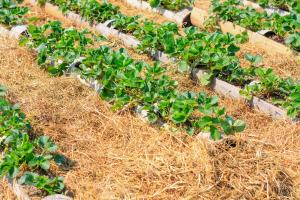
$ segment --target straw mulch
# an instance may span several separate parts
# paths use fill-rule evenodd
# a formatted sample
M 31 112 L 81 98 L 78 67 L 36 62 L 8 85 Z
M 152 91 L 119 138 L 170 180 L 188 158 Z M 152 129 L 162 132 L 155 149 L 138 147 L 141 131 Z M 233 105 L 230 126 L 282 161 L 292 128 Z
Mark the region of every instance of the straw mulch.
M 16 198 L 13 193 L 10 189 L 6 181 L 2 180 L 0 180 L 0 199 L 5 200 L 15 200 Z
M 65 176 L 65 181 L 68 188 L 68 194 L 73 196 L 77 199 L 134 199 L 138 198 L 167 199 L 266 199 L 297 199 L 300 193 L 299 186 L 300 139 L 299 137 L 300 127 L 283 121 L 274 121 L 260 113 L 251 110 L 241 103 L 236 103 L 229 99 L 221 99 L 221 103 L 228 109 L 229 113 L 246 121 L 248 126 L 243 134 L 221 142 L 213 143 L 188 137 L 183 133 L 172 133 L 159 130 L 150 126 L 126 111 L 114 113 L 109 108 L 108 104 L 100 100 L 96 93 L 72 78 L 62 77 L 50 77 L 35 64 L 33 54 L 27 49 L 22 49 L 13 41 L 6 39 L 0 39 L 0 83 L 6 85 L 9 90 L 9 99 L 20 104 L 22 109 L 31 120 L 37 134 L 44 133 L 50 136 L 60 147 L 61 152 L 70 159 L 69 165 L 61 169 L 52 169 L 54 173 Z

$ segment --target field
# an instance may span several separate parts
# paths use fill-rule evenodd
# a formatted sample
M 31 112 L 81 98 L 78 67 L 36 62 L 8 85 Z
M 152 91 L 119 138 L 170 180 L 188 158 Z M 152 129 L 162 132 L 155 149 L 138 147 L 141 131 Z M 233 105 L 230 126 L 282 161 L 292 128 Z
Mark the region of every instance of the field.
M 105 2 L 94 0 L 72 1 L 60 0 L 26 1 L 0 0 L 0 149 L 1 153 L 0 162 L 0 199 L 54 199 L 55 195 L 61 194 L 58 199 L 300 199 L 300 127 L 299 123 L 300 109 L 299 3 L 295 0 L 285 4 L 278 4 L 274 1 L 248 1 L 228 0 L 224 1 L 156 0 L 143 1 L 125 0 L 109 0 Z

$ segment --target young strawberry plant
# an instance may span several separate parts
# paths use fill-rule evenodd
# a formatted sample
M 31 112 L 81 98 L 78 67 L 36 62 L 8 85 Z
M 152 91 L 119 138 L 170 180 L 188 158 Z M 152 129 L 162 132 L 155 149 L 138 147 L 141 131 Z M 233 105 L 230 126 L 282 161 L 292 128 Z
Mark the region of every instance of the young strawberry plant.
M 74 0 L 68 1 L 70 0 L 49 0 L 49 2 L 55 5 L 59 6 L 60 9 L 64 12 L 71 10 L 79 14 L 92 24 L 95 22 L 100 23 L 102 23 L 106 21 L 111 19 L 114 15 L 118 13 L 118 7 L 117 7 L 112 4 L 108 3 L 104 0 L 101 4 L 96 0 L 81 0 L 83 1 Z
M 94 36 L 86 30 L 78 31 L 72 28 L 66 29 L 62 29 L 60 21 L 53 21 L 40 27 L 35 26 L 31 25 L 28 26 L 28 31 L 31 35 L 31 40 L 32 41 L 28 42 L 28 38 L 24 37 L 21 39 L 20 44 L 26 44 L 33 48 L 37 50 L 38 54 L 37 60 L 38 64 L 45 68 L 53 75 L 62 75 L 64 71 L 66 71 L 71 64 L 83 54 L 85 50 L 85 46 L 91 44 Z M 49 35 L 45 33 L 52 31 Z
M 252 0 L 257 3 L 261 6 L 265 8 L 272 7 L 279 8 L 283 10 L 289 11 L 293 11 L 299 13 L 300 13 L 300 2 L 297 0 Z
M 257 64 L 263 59 L 259 56 L 255 56 L 248 54 L 244 57 L 251 63 L 251 66 L 247 69 L 247 73 L 253 77 L 255 77 L 250 84 L 245 85 L 243 89 L 239 92 L 243 95 L 249 100 L 251 100 L 253 96 L 256 96 L 264 99 L 268 99 L 276 105 L 278 105 L 286 109 L 289 117 L 295 118 L 300 116 L 300 96 L 298 95 L 300 91 L 300 82 L 291 78 L 282 78 L 275 74 L 271 68 L 258 67 Z
M 247 69 L 242 67 L 236 53 L 240 50 L 236 45 L 247 41 L 247 34 L 243 34 L 234 36 L 231 34 L 224 34 L 217 31 L 212 33 L 200 31 L 195 27 L 190 27 L 185 29 L 185 35 L 180 35 L 178 26 L 174 23 L 170 22 L 159 24 L 149 20 L 144 20 L 140 19 L 136 16 L 130 17 L 120 13 L 117 8 L 117 15 L 111 15 L 112 25 L 123 32 L 131 34 L 141 41 L 138 49 L 142 52 L 156 51 L 158 50 L 162 51 L 170 56 L 175 57 L 181 60 L 178 64 L 178 70 L 182 72 L 185 71 L 190 71 L 190 68 L 201 68 L 207 70 L 208 74 L 201 79 L 201 84 L 209 85 L 213 77 L 219 78 L 242 88 L 247 92 L 241 93 L 251 99 L 252 95 L 257 95 L 269 101 L 275 96 L 276 98 L 276 92 L 269 91 L 272 87 L 268 88 L 260 87 L 250 91 L 250 83 L 257 80 L 264 80 L 264 76 L 261 76 L 252 69 Z M 221 10 L 226 11 L 224 16 L 227 17 L 226 12 L 233 13 L 228 15 L 231 16 L 240 11 L 230 4 L 235 0 L 229 0 Z M 286 42 L 296 49 L 299 42 L 297 34 L 290 34 Z M 283 107 L 287 108 L 294 103 L 284 96 L 279 96 L 279 99 L 286 103 L 277 104 Z M 262 27 L 254 21 L 243 21 L 252 25 L 252 27 Z M 294 114 L 289 113 L 290 117 L 299 116 L 299 109 L 296 107 Z M 293 23 L 292 27 L 297 27 L 297 23 Z M 228 6 L 234 8 L 233 10 L 227 9 Z M 101 69 L 97 69 L 96 73 L 100 73 Z M 222 5 L 215 0 L 220 7 Z M 257 15 L 258 20 L 261 15 Z M 294 81 L 297 86 L 298 81 Z M 76 12 L 82 12 L 80 9 Z M 253 12 L 257 11 L 249 9 Z
M 62 193 L 64 189 L 63 179 L 60 177 L 55 177 L 53 178 L 46 175 L 50 168 L 51 163 L 53 159 L 59 155 L 56 154 L 57 146 L 46 136 L 41 136 L 33 140 L 29 135 L 32 131 L 28 120 L 26 119 L 25 114 L 20 111 L 19 106 L 10 104 L 5 98 L 5 90 L 3 86 L 0 86 L 0 148 L 2 155 L 0 158 L 0 177 L 6 176 L 11 179 L 18 179 L 20 184 L 32 185 L 45 192 L 48 194 Z M 34 177 L 29 177 L 28 174 L 34 174 Z
M 167 9 L 177 11 L 182 9 L 193 5 L 194 1 L 195 0 L 148 0 L 148 1 L 151 6 L 155 8 L 160 6 Z
M 5 25 L 9 27 L 16 25 L 22 24 L 24 22 L 24 18 L 22 17 L 28 13 L 29 9 L 28 7 L 21 7 L 16 4 L 21 3 L 21 1 L 7 0 L 0 0 L 0 23 Z
M 300 22 L 300 17 L 299 13 L 293 12 L 286 15 L 282 16 L 277 13 L 268 14 L 266 11 L 260 12 L 251 7 L 245 6 L 244 5 L 241 0 L 227 0 L 222 2 L 219 0 L 212 0 L 212 4 L 211 11 L 219 18 L 224 21 L 229 21 L 256 32 L 260 30 L 270 30 L 274 32 L 279 38 L 279 40 L 285 40 L 285 43 L 289 45 L 292 49 L 297 50 L 300 48 L 299 43 L 295 38 L 299 36 Z
M 191 133 L 210 132 L 213 139 L 220 139 L 222 133 L 227 134 L 244 131 L 245 125 L 241 120 L 234 120 L 225 114 L 225 109 L 218 106 L 218 99 L 215 97 L 210 97 L 203 93 L 196 94 L 189 92 L 179 92 L 177 88 L 177 83 L 165 74 L 165 70 L 157 63 L 151 66 L 143 62 L 138 62 L 129 57 L 123 48 L 115 52 L 108 47 L 102 46 L 97 49 L 89 48 L 85 45 L 77 57 L 84 57 L 76 71 L 86 80 L 96 80 L 101 85 L 100 96 L 111 103 L 113 109 L 131 108 L 133 109 L 139 106 L 148 113 L 147 115 L 150 122 L 154 123 L 160 120 L 166 122 L 173 124 L 178 127 L 186 129 Z M 47 52 L 47 57 L 53 58 L 56 51 L 60 51 L 61 56 L 67 54 L 68 48 L 60 48 L 61 41 L 67 41 L 75 36 L 62 34 L 69 30 L 57 25 L 59 22 L 51 22 L 41 27 L 33 26 L 28 30 L 30 36 L 26 40 L 22 39 L 23 44 L 25 41 L 32 49 L 43 44 L 45 49 L 52 49 Z M 60 57 L 62 63 L 69 63 L 66 56 Z M 45 30 L 45 27 L 52 27 L 56 28 L 47 28 L 48 32 L 35 30 Z M 66 71 L 70 65 L 60 69 Z M 81 39 L 76 41 L 86 40 L 83 35 Z M 73 46 L 73 42 L 68 45 Z

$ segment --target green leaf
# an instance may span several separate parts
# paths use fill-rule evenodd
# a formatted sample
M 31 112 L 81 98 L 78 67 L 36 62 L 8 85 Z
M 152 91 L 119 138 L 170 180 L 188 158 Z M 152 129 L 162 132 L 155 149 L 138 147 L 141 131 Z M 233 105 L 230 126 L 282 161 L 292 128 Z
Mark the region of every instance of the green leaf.
M 201 84 L 206 86 L 211 84 L 212 79 L 213 77 L 213 73 L 205 73 L 207 74 L 203 74 L 200 79 Z
M 57 146 L 50 140 L 48 136 L 40 136 L 37 140 L 37 142 L 38 146 L 45 150 L 49 152 L 55 152 L 57 150 Z
M 182 73 L 184 72 L 188 72 L 190 68 L 191 67 L 187 64 L 188 63 L 184 61 L 180 61 L 178 67 L 178 71 Z
M 40 164 L 40 167 L 45 170 L 48 170 L 50 167 L 50 162 L 47 160 L 46 160 Z
M 263 59 L 262 56 L 258 55 L 252 55 L 247 53 L 246 55 L 245 53 L 245 59 L 249 61 L 250 62 L 255 66 L 256 66 L 260 63 L 261 63 Z
M 150 123 L 155 123 L 158 119 L 157 115 L 154 113 L 149 113 L 148 112 L 147 117 Z
M 235 131 L 237 132 L 241 132 L 245 130 L 246 125 L 244 121 L 240 120 L 236 120 L 233 125 Z
M 18 181 L 19 184 L 24 185 L 22 184 L 28 185 L 32 185 L 34 181 L 34 174 L 29 172 L 25 172 L 25 173 Z
M 211 125 L 210 130 L 211 137 L 213 140 L 217 140 L 221 139 L 221 134 L 216 127 L 212 126 Z
M 171 118 L 174 123 L 181 123 L 185 122 L 187 118 L 187 114 L 183 113 L 175 113 L 171 115 Z
M 240 50 L 240 48 L 235 45 L 231 45 L 228 47 L 228 51 L 234 54 Z
M 156 8 L 154 7 L 158 7 L 160 5 L 161 1 L 162 0 L 149 0 L 150 6 Z
M 187 134 L 191 136 L 194 134 L 195 130 L 194 128 L 190 127 L 187 129 Z
M 19 168 L 16 166 L 14 166 L 10 168 L 8 172 L 8 176 L 11 178 L 15 178 L 17 176 L 19 172 Z

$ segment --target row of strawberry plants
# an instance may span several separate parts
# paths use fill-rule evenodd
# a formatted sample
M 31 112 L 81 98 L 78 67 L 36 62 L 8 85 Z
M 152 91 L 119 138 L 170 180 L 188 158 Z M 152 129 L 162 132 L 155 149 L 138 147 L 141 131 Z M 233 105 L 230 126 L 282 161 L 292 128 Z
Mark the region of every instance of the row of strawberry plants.
M 296 12 L 290 12 L 289 14 L 282 16 L 277 13 L 268 14 L 266 11 L 262 12 L 258 11 L 250 6 L 245 6 L 241 0 L 228 0 L 224 1 L 216 0 L 212 0 L 211 11 L 220 19 L 225 21 L 229 21 L 237 24 L 243 27 L 251 30 L 255 32 L 262 30 L 270 30 L 274 32 L 278 36 L 278 40 L 283 42 L 288 45 L 293 49 L 300 52 L 300 31 L 299 33 L 300 25 L 300 14 Z
M 62 164 L 63 157 L 57 153 L 56 155 L 57 147 L 47 136 L 41 136 L 35 139 L 32 138 L 32 129 L 24 113 L 21 112 L 18 105 L 13 105 L 6 100 L 4 87 L 0 85 L 0 147 L 2 154 L 0 158 L 0 177 L 7 176 L 11 179 L 18 179 L 18 183 L 33 186 L 43 191 L 48 194 L 62 193 L 64 189 L 63 177 L 56 177 L 52 178 L 46 175 L 51 165 L 51 162 L 54 161 L 59 164 Z
M 105 16 L 112 21 L 113 26 L 117 29 L 126 33 L 131 34 L 140 40 L 139 50 L 146 52 L 153 50 L 159 50 L 179 59 L 179 71 L 187 71 L 191 67 L 208 69 L 209 73 L 202 78 L 201 82 L 208 86 L 213 77 L 219 78 L 242 88 L 241 94 L 250 99 L 254 96 L 271 101 L 276 105 L 283 107 L 287 110 L 290 117 L 299 117 L 300 111 L 300 105 L 299 107 L 300 98 L 298 94 L 300 90 L 299 85 L 299 81 L 291 78 L 282 78 L 277 75 L 270 69 L 256 66 L 261 58 L 260 56 L 245 55 L 251 63 L 255 63 L 248 68 L 243 68 L 236 54 L 239 50 L 237 43 L 246 41 L 245 35 L 240 35 L 234 36 L 230 34 L 224 34 L 220 32 L 208 33 L 210 32 L 201 32 L 195 27 L 186 27 L 184 36 L 179 33 L 179 28 L 175 23 L 169 22 L 159 24 L 149 20 L 139 20 L 138 16 L 129 17 L 119 12 L 118 8 L 110 4 L 96 2 L 93 0 L 84 0 L 91 3 L 96 8 L 109 7 L 110 11 L 106 9 L 105 13 L 111 13 Z M 86 3 L 79 4 L 73 0 L 72 6 L 66 6 L 65 0 L 51 0 L 52 3 L 64 9 L 65 11 L 70 10 L 79 13 L 91 23 L 103 22 L 106 20 L 99 20 L 98 16 L 102 16 L 102 10 L 97 8 L 95 13 L 87 12 Z
M 22 7 L 17 5 L 17 4 L 22 2 L 22 0 L 15 1 L 9 0 L 0 0 L 0 22 L 1 24 L 5 24 L 8 27 L 23 23 L 24 16 L 28 13 L 29 9 L 26 7 Z
M 194 0 L 145 0 L 148 1 L 151 6 L 151 7 L 155 8 L 158 7 L 162 7 L 170 10 L 177 11 L 181 10 L 181 9 L 192 6 L 194 2 Z
M 273 7 L 281 9 L 287 11 L 294 11 L 298 13 L 300 13 L 300 1 L 298 0 L 287 0 L 289 1 L 283 0 L 250 0 L 257 3 L 261 6 L 265 8 L 269 7 Z
M 133 109 L 138 107 L 147 112 L 148 119 L 152 123 L 162 120 L 178 127 L 186 129 L 189 134 L 204 132 L 210 132 L 212 139 L 221 139 L 221 133 L 230 134 L 243 131 L 246 125 L 240 120 L 233 120 L 233 118 L 225 114 L 225 109 L 218 106 L 218 97 L 208 97 L 204 92 L 197 94 L 190 92 L 180 92 L 177 88 L 177 82 L 171 79 L 165 74 L 165 70 L 157 63 L 152 66 L 140 61 L 136 61 L 129 57 L 123 48 L 115 52 L 106 46 L 102 46 L 96 49 L 87 47 L 93 44 L 93 36 L 85 30 L 80 32 L 75 29 L 63 29 L 60 22 L 54 21 L 40 27 L 31 25 L 28 29 L 29 37 L 23 37 L 21 42 L 38 51 L 38 64 L 46 68 L 51 74 L 60 75 L 69 70 L 72 65 L 77 59 L 81 58 L 83 60 L 77 66 L 76 71 L 83 78 L 87 80 L 96 80 L 101 85 L 100 96 L 111 103 L 113 109 L 120 109 L 125 107 L 128 109 Z

